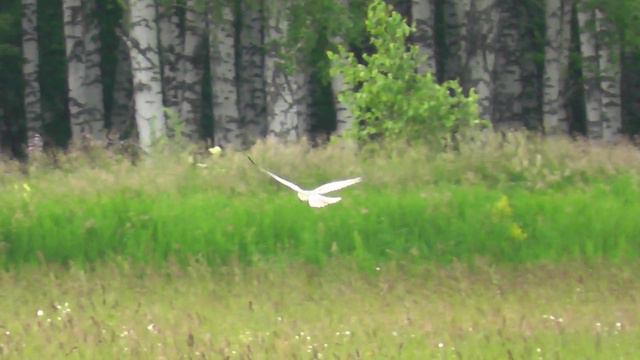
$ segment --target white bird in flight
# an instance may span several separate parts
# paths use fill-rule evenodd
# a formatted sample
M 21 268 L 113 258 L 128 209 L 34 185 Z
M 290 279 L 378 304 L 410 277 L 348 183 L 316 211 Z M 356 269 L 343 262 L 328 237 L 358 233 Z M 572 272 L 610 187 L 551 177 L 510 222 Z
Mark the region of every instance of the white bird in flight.
M 297 193 L 298 198 L 302 201 L 307 201 L 310 207 L 319 208 L 339 202 L 342 198 L 340 197 L 333 197 L 325 196 L 325 194 L 333 192 L 355 184 L 361 182 L 362 178 L 360 177 L 332 182 L 320 186 L 312 190 L 305 190 L 293 183 L 280 177 L 275 174 L 260 167 L 248 155 L 248 158 L 254 165 L 277 181 L 286 186 Z

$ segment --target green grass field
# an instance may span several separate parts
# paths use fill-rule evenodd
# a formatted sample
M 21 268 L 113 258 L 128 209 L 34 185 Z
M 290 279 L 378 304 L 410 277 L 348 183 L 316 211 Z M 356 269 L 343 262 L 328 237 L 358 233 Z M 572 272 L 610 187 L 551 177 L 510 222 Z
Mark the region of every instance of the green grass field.
M 368 276 L 348 265 L 334 262 L 321 269 L 303 265 L 211 268 L 194 264 L 189 267 L 169 266 L 144 270 L 131 268 L 124 263 L 111 263 L 87 272 L 77 268 L 66 270 L 26 269 L 2 275 L 0 286 L 0 357 L 10 359 L 68 358 L 73 359 L 175 359 L 180 358 L 235 359 L 631 359 L 637 355 L 640 335 L 638 266 L 580 265 L 543 265 L 511 267 L 449 265 L 404 268 L 389 263 Z
M 425 146 L 366 149 L 359 152 L 337 145 L 317 150 L 261 144 L 251 151 L 255 158 L 267 168 L 308 188 L 330 180 L 363 175 L 364 182 L 341 192 L 345 200 L 325 209 L 313 209 L 298 201 L 296 195 L 254 168 L 242 153 L 198 159 L 191 165 L 185 153 L 160 154 L 137 166 L 102 152 L 58 157 L 56 162 L 41 160 L 30 167 L 28 178 L 8 168 L 0 184 L 0 263 L 6 267 L 39 262 L 89 264 L 95 261 L 122 257 L 138 263 L 163 263 L 169 259 L 184 263 L 198 258 L 214 266 L 236 263 L 248 264 L 266 261 L 302 261 L 318 265 L 332 258 L 349 258 L 365 268 L 388 260 L 418 262 L 471 262 L 479 258 L 499 263 L 525 263 L 541 261 L 596 260 L 629 261 L 640 256 L 640 200 L 640 169 L 637 150 L 629 147 L 599 148 L 561 141 L 528 140 L 514 134 L 511 140 L 472 146 L 453 152 L 430 152 Z
M 435 151 L 425 146 L 371 146 L 357 150 L 344 142 L 317 149 L 261 143 L 248 152 L 263 166 L 307 188 L 340 178 L 363 176 L 364 182 L 340 192 L 344 201 L 323 209 L 311 209 L 286 189 L 255 169 L 242 153 L 210 154 L 167 147 L 134 165 L 124 156 L 97 150 L 43 156 L 27 166 L 9 162 L 0 165 L 0 307 L 0 348 L 0 357 L 23 358 L 263 358 L 417 358 L 487 359 L 504 358 L 631 358 L 638 350 L 638 260 L 640 253 L 640 155 L 633 146 L 608 147 L 561 139 L 539 139 L 517 133 L 464 140 L 453 150 Z

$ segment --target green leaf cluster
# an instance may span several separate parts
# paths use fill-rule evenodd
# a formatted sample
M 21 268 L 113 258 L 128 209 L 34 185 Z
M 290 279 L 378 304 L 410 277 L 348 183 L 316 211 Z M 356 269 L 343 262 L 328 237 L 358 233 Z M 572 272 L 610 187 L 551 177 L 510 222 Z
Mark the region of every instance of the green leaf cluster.
M 343 76 L 345 84 L 345 91 L 339 95 L 339 100 L 348 106 L 360 125 L 353 127 L 351 135 L 365 141 L 378 137 L 392 138 L 425 139 L 442 137 L 465 128 L 485 123 L 479 118 L 477 107 L 477 97 L 473 90 L 466 97 L 458 81 L 447 81 L 439 85 L 430 71 L 422 72 L 418 69 L 426 68 L 425 55 L 414 45 L 407 46 L 407 39 L 414 31 L 397 12 L 380 0 L 374 0 L 368 8 L 365 25 L 373 50 L 372 54 L 363 54 L 363 63 L 359 62 L 354 54 L 340 45 L 337 52 L 327 52 L 332 63 L 331 70 L 332 76 Z

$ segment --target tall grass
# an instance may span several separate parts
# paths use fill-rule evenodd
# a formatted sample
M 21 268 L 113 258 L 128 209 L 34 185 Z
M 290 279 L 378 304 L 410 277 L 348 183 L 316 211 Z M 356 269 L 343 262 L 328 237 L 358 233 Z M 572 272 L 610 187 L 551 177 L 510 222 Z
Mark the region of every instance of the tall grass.
M 636 259 L 640 254 L 640 192 L 639 157 L 636 149 L 629 146 L 606 147 L 561 139 L 538 139 L 514 132 L 503 139 L 491 136 L 466 140 L 450 151 L 432 151 L 428 146 L 386 145 L 357 150 L 340 143 L 313 150 L 303 144 L 285 147 L 263 142 L 249 151 L 264 167 L 309 188 L 328 180 L 362 175 L 366 181 L 342 192 L 343 201 L 325 209 L 312 209 L 297 200 L 296 196 L 255 169 L 241 153 L 226 153 L 220 157 L 166 150 L 133 166 L 126 158 L 99 151 L 44 158 L 29 164 L 28 177 L 15 170 L 14 164 L 6 164 L 0 187 L 0 262 L 5 266 L 42 262 L 91 264 L 101 259 L 124 258 L 137 262 L 163 264 L 169 259 L 186 262 L 197 258 L 215 266 L 232 262 L 299 261 L 321 264 L 332 258 L 348 258 L 369 269 L 387 261 L 473 261 L 481 257 L 497 262 L 516 263 L 565 260 Z

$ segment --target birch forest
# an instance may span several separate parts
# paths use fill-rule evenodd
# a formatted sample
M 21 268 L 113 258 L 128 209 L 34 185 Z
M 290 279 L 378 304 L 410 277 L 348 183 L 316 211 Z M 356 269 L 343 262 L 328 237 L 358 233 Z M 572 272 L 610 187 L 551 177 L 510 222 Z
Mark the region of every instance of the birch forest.
M 227 148 L 245 149 L 261 138 L 272 137 L 284 143 L 307 139 L 315 145 L 359 125 L 359 120 L 339 97 L 347 85 L 343 76 L 332 74 L 327 52 L 341 46 L 354 53 L 359 60 L 374 50 L 364 25 L 368 0 L 4 0 L 0 4 L 0 152 L 6 157 L 23 157 L 35 151 L 89 141 L 114 143 L 131 140 L 147 151 L 157 139 L 177 137 Z M 527 129 L 547 135 L 564 135 L 611 142 L 634 137 L 640 130 L 640 3 L 634 0 L 396 0 L 387 2 L 415 29 L 407 41 L 417 47 L 425 62 L 417 71 L 431 74 L 437 83 L 456 79 L 465 93 L 476 92 L 479 117 L 491 122 L 495 129 Z

